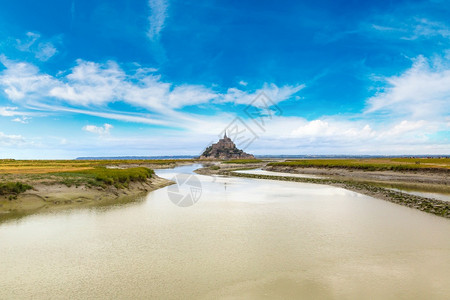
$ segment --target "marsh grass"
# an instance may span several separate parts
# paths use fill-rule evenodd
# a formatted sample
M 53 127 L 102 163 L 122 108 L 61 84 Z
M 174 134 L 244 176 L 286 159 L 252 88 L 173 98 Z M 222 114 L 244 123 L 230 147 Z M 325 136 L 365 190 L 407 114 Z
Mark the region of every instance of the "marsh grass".
M 303 160 L 290 160 L 283 162 L 277 162 L 269 163 L 268 166 L 283 166 L 300 167 L 339 168 L 354 169 L 368 171 L 409 171 L 422 170 L 443 171 L 445 172 L 450 171 L 450 158 L 435 158 L 431 159 L 411 158 L 386 158 L 381 159 L 325 159 Z
M 114 185 L 119 188 L 120 187 L 128 187 L 129 182 L 144 182 L 155 174 L 153 170 L 143 167 L 135 167 L 137 168 L 121 169 L 116 169 L 98 168 L 91 170 L 82 171 L 82 174 L 90 175 L 95 177 L 95 180 L 103 183 L 107 185 Z
M 86 170 L 70 172 L 55 173 L 54 175 L 60 178 L 59 182 L 68 186 L 79 186 L 81 185 L 105 187 L 109 185 L 112 185 L 118 188 L 127 188 L 130 182 L 144 182 L 154 175 L 154 171 L 144 167 L 139 167 L 124 169 L 111 169 L 103 167 L 97 167 L 97 168 Z
M 32 186 L 19 182 L 8 182 L 4 183 L 0 183 L 0 195 L 17 195 L 30 189 L 32 189 Z
M 109 186 L 114 186 L 117 188 L 128 188 L 131 182 L 144 182 L 155 174 L 152 169 L 146 167 L 167 165 L 172 166 L 177 163 L 194 162 L 194 160 L 185 159 L 185 160 L 168 159 L 156 160 L 26 160 L 0 159 L 0 195 L 16 195 L 25 191 L 33 186 L 44 185 L 64 184 L 69 187 L 85 186 L 89 188 L 105 188 Z

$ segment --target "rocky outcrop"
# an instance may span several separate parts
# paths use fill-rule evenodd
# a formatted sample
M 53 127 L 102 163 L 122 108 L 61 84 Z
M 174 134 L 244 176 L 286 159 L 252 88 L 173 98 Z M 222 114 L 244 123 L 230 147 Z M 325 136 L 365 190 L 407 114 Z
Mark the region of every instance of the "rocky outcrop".
M 224 138 L 220 139 L 217 143 L 211 145 L 204 151 L 200 157 L 200 159 L 219 159 L 223 160 L 236 159 L 254 159 L 255 157 L 251 154 L 246 153 L 242 150 L 238 149 L 232 140 L 224 134 Z

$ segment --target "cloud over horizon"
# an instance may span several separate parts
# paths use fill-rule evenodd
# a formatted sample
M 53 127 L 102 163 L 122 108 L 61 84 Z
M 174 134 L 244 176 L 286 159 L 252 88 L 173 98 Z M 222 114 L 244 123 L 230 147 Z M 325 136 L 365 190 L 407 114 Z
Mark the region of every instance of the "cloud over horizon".
M 80 156 L 159 155 L 197 154 L 238 117 L 258 136 L 247 150 L 257 154 L 450 154 L 450 22 L 444 17 L 450 8 L 442 2 L 391 3 L 388 10 L 383 2 L 357 3 L 350 7 L 322 6 L 312 3 L 287 2 L 283 13 L 275 3 L 262 3 L 256 8 L 251 2 L 228 3 L 178 2 L 163 0 L 147 0 L 143 2 L 100 1 L 88 6 L 76 3 L 60 3 L 44 0 L 42 7 L 53 5 L 61 13 L 37 8 L 16 15 L 12 5 L 0 4 L 0 20 L 3 30 L 0 34 L 0 131 L 1 155 L 26 158 L 47 157 L 68 158 Z M 281 112 L 258 127 L 245 111 L 247 106 L 257 110 L 256 98 L 262 93 L 270 99 L 269 112 Z

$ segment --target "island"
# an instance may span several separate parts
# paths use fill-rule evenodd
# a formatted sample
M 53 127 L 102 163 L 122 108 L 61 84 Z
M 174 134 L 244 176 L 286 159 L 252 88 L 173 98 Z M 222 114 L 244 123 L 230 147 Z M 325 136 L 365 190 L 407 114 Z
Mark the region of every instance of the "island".
M 237 148 L 234 142 L 229 138 L 225 131 L 224 137 L 217 142 L 206 148 L 200 157 L 200 159 L 216 159 L 220 160 L 241 159 L 255 159 L 254 155 L 246 153 L 242 150 Z

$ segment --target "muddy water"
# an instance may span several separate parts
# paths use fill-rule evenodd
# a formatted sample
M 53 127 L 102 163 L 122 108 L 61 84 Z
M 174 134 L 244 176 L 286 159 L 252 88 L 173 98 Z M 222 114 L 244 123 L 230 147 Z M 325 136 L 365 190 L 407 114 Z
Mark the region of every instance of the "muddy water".
M 196 176 L 201 182 L 200 199 L 194 206 L 182 208 L 173 204 L 166 188 L 151 193 L 141 201 L 120 206 L 37 215 L 0 224 L 0 299 L 98 298 L 121 299 L 141 298 L 164 299 L 295 299 L 304 298 L 325 299 L 334 298 L 357 299 L 365 298 L 382 299 L 443 299 L 450 294 L 450 221 L 415 210 L 329 186 L 255 179 Z M 195 166 L 158 171 L 159 176 L 171 178 L 179 172 L 190 173 Z M 178 193 L 190 192 L 182 185 Z

